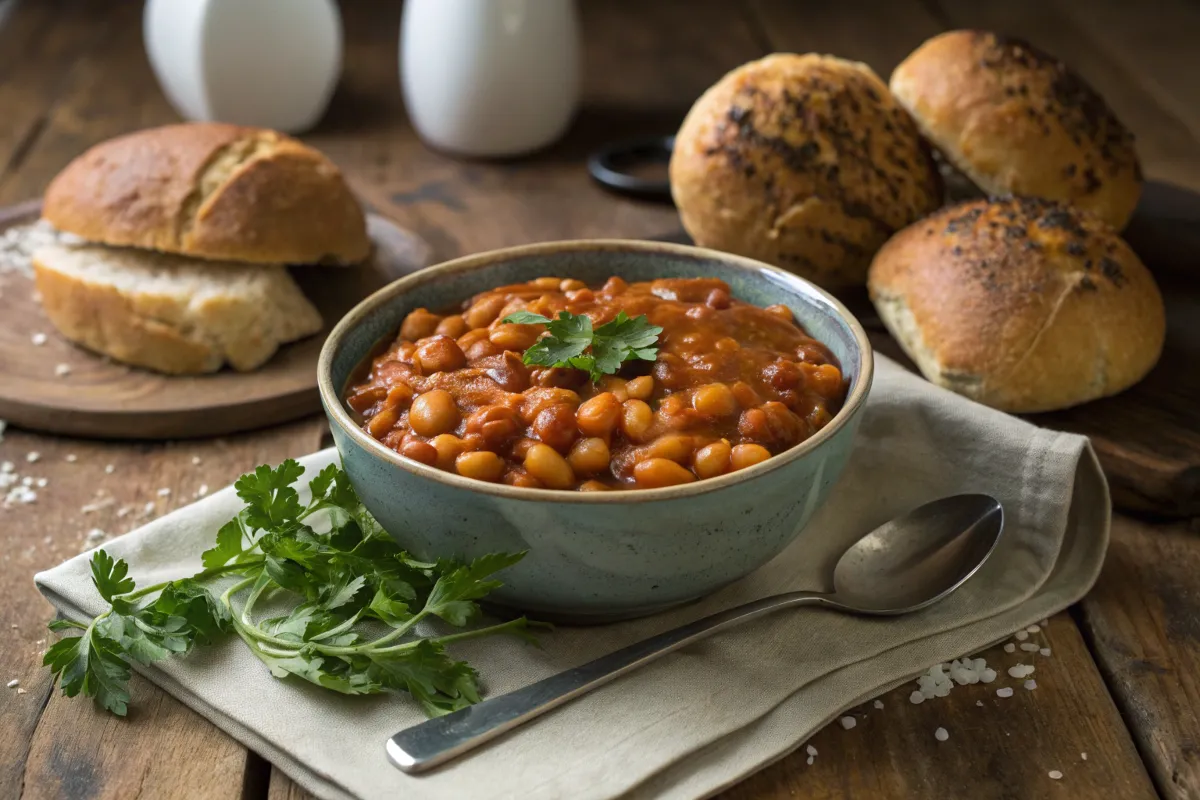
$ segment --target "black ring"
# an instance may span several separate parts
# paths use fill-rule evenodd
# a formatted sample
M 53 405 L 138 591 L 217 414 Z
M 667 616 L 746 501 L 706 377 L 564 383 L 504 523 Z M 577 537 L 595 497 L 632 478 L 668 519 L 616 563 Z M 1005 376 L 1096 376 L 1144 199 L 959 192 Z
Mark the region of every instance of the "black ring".
M 669 181 L 644 179 L 622 171 L 632 165 L 646 163 L 669 163 L 674 144 L 674 136 L 663 136 L 617 143 L 597 151 L 588 158 L 588 171 L 597 182 L 616 192 L 637 198 L 670 201 L 671 197 Z

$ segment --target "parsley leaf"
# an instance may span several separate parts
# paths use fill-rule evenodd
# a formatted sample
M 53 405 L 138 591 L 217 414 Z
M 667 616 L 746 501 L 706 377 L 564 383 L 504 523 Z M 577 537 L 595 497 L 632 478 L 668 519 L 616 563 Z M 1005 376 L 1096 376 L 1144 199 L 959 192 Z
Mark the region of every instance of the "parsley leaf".
M 592 381 L 596 382 L 604 375 L 617 373 L 624 362 L 631 360 L 655 361 L 658 351 L 656 344 L 663 328 L 650 324 L 646 315 L 631 318 L 622 310 L 615 318 L 595 329 L 588 315 L 575 315 L 561 310 L 555 320 L 527 311 L 519 311 L 505 317 L 501 323 L 544 324 L 548 333 L 524 352 L 523 360 L 526 365 L 575 368 L 587 371 Z
M 305 504 L 295 486 L 305 470 L 290 460 L 273 469 L 263 465 L 234 484 L 246 506 L 216 532 L 215 545 L 202 553 L 203 570 L 191 577 L 136 589 L 127 563 L 101 550 L 91 556 L 92 581 L 110 608 L 86 624 L 60 619 L 49 624 L 54 631 L 83 631 L 53 644 L 44 658 L 67 696 L 87 695 L 115 714 L 126 714 L 131 662 L 150 663 L 185 654 L 233 631 L 276 677 L 304 680 L 343 694 L 406 692 L 432 717 L 479 701 L 478 678 L 473 669 L 446 654 L 446 643 L 505 632 L 533 640 L 524 617 L 438 637 L 416 629 L 417 624 L 438 619 L 460 627 L 481 616 L 477 600 L 501 585 L 495 574 L 519 561 L 524 554 L 487 554 L 465 564 L 449 560 L 420 561 L 407 554 L 363 507 L 343 470 L 334 464 L 308 481 L 311 499 Z M 288 612 L 256 621 L 253 606 L 269 594 L 272 602 L 293 600 Z

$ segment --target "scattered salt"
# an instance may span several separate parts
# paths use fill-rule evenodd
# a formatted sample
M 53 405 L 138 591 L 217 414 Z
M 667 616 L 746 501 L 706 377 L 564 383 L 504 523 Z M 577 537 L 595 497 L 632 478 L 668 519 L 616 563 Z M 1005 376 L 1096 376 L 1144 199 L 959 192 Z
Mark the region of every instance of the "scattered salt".
M 1027 652 L 1038 652 L 1040 648 L 1036 643 L 1025 642 L 1020 645 L 1020 650 Z
M 116 499 L 111 496 L 107 496 L 80 507 L 80 512 L 86 514 L 98 511 L 114 504 Z
M 207 484 L 201 484 L 199 488 L 196 491 L 196 497 L 203 497 L 207 495 L 209 490 Z
M 849 716 L 844 716 L 839 719 L 840 723 L 845 730 L 849 730 L 855 727 L 857 723 L 856 718 Z
M 0 464 L 0 473 L 11 473 L 14 471 L 15 467 L 14 463 L 11 461 L 5 461 Z
M 1036 680 L 1032 679 L 1028 679 L 1023 684 L 1024 688 L 1031 691 L 1036 689 L 1037 685 Z
M 809 766 L 813 765 L 815 760 L 815 757 L 811 755 L 807 757 L 806 762 Z
M 132 511 L 132 507 L 128 506 L 122 506 L 117 510 L 116 515 L 118 518 L 122 518 L 128 515 Z
M 22 687 L 18 687 L 16 691 L 16 694 L 20 695 L 27 694 L 26 690 Z
M 1013 693 L 1013 689 L 1010 687 L 1003 687 L 996 690 L 996 696 L 1003 698 L 1007 698 L 1012 697 Z
M 157 491 L 158 496 L 162 497 L 166 497 L 170 495 L 171 491 L 169 488 L 163 487 Z
M 36 463 L 40 458 L 40 452 L 36 451 L 31 451 L 26 454 L 26 461 L 30 463 Z
M 981 707 L 985 706 L 981 700 L 977 700 L 976 702 L 976 706 Z
M 810 744 L 806 746 L 806 751 L 809 756 L 815 756 L 818 754 L 818 750 L 812 745 Z
M 1005 644 L 1003 648 L 1006 653 L 1011 653 L 1015 652 L 1016 646 L 1010 642 Z
M 155 503 L 151 501 L 146 503 L 143 508 L 143 515 L 147 516 L 153 513 L 156 509 Z
M 1031 624 L 1025 629 L 1028 633 L 1033 634 L 1037 633 L 1041 631 L 1040 625 L 1036 624 Z
M 910 694 L 909 699 L 912 704 L 920 704 L 926 699 L 924 695 L 921 691 L 914 691 Z
M 1007 670 L 1009 676 L 1019 679 L 1023 679 L 1029 676 L 1035 671 L 1035 667 L 1031 665 L 1017 664 Z
M 105 474 L 111 474 L 115 471 L 115 467 L 111 464 L 107 464 L 104 469 Z
M 48 479 L 44 477 L 36 479 L 34 483 L 38 488 L 45 488 L 48 484 Z
M 1039 654 L 1044 657 L 1048 657 L 1051 656 L 1051 649 L 1047 647 L 1039 649 Z
M 1049 777 L 1054 780 L 1059 780 L 1063 777 L 1063 773 L 1058 770 L 1051 770 L 1048 774 Z
M 54 373 L 56 377 L 63 377 L 71 373 L 71 368 L 69 364 L 63 363 L 58 363 L 55 368 Z
M 942 742 L 947 741 L 949 737 L 948 731 L 943 727 L 939 727 L 935 730 L 934 735 L 935 739 Z
M 980 683 L 992 683 L 997 677 L 997 673 L 992 668 L 985 668 L 980 675 Z
M 878 710 L 882 710 L 884 707 L 883 701 L 876 699 L 873 703 L 873 707 Z
M 73 453 L 65 455 L 65 460 L 69 463 L 75 463 L 77 460 L 77 455 Z
M 193 455 L 191 458 L 192 465 L 199 465 L 201 462 L 201 457 Z
M 1080 754 L 1081 760 L 1087 761 L 1088 756 L 1086 752 L 1081 752 Z
M 1024 630 L 1020 630 L 1016 632 L 1015 637 L 1018 640 L 1023 641 L 1028 639 L 1029 634 Z
M 34 333 L 31 337 L 32 344 L 35 346 L 43 346 L 46 342 L 48 337 L 45 333 L 37 332 L 39 333 Z
M 19 684 L 19 679 L 13 679 L 6 684 L 7 688 L 16 688 Z

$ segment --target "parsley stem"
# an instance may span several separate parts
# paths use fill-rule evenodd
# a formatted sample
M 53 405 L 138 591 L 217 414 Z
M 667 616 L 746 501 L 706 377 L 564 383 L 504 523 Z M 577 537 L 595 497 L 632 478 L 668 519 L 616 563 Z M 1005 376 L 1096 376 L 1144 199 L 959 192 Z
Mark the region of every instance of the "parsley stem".
M 527 621 L 525 617 L 520 617 L 515 619 L 494 625 L 439 637 L 432 637 L 426 641 L 436 644 L 445 644 L 457 641 L 461 641 L 501 633 L 507 630 L 515 630 L 527 627 Z M 419 645 L 421 641 L 414 641 L 382 648 L 368 647 L 371 655 L 385 655 L 411 649 Z
M 223 574 L 240 570 L 260 565 L 265 562 L 265 557 L 206 569 L 192 576 L 191 580 L 202 581 Z M 165 581 L 160 583 L 144 587 L 120 596 L 124 600 L 132 601 L 164 589 L 173 581 Z

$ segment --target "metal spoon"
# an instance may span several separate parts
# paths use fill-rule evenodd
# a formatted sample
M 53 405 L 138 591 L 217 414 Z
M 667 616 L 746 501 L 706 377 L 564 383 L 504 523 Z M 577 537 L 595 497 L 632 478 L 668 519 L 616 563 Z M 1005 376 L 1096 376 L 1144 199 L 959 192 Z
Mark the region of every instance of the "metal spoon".
M 935 500 L 887 523 L 861 538 L 840 557 L 833 572 L 833 593 L 793 592 L 771 596 L 697 620 L 517 690 L 401 731 L 389 739 L 386 750 L 392 763 L 406 773 L 420 773 L 446 762 L 566 702 L 677 649 L 723 630 L 778 610 L 804 604 L 816 604 L 851 613 L 871 615 L 898 615 L 925 608 L 952 593 L 978 570 L 994 550 L 1003 529 L 1003 511 L 997 499 L 983 494 L 962 494 Z

